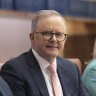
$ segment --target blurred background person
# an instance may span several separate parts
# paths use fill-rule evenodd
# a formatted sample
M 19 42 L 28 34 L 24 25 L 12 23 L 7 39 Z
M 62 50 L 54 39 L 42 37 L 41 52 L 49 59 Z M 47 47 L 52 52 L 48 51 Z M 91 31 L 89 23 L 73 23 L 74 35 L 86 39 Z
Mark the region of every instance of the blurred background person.
M 86 89 L 88 92 L 90 96 L 96 96 L 96 39 L 95 41 L 93 55 L 93 59 L 91 60 L 90 61 L 86 67 L 83 74 L 82 73 L 82 78 L 83 84 L 84 84 Z

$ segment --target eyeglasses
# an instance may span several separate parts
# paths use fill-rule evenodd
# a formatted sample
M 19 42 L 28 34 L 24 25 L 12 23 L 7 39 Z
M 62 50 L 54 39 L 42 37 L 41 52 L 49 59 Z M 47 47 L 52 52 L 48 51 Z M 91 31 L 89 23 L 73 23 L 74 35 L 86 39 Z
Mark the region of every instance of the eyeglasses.
M 50 40 L 54 37 L 52 36 L 55 35 L 57 41 L 59 42 L 63 41 L 67 38 L 67 34 L 59 32 L 46 31 L 42 32 L 33 32 L 37 34 L 38 33 L 42 35 L 44 39 L 49 41 Z

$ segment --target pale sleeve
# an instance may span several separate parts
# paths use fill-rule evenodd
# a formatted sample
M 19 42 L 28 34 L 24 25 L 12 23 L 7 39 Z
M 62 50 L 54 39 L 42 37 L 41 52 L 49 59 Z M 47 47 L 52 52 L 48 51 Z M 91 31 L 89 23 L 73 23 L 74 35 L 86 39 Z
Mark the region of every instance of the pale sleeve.
M 88 91 L 91 96 L 96 96 L 96 67 L 92 67 L 92 69 L 91 67 L 87 74 L 85 82 L 85 87 L 86 87 Z

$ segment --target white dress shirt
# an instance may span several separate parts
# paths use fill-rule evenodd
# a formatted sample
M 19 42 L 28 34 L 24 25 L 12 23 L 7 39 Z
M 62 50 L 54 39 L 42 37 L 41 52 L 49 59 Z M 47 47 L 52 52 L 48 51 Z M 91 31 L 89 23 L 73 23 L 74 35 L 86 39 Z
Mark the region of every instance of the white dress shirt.
M 54 95 L 52 87 L 51 80 L 47 67 L 48 67 L 50 63 L 44 59 L 33 49 L 32 50 L 32 51 L 36 58 L 39 64 L 41 69 L 44 76 L 45 81 L 47 86 L 48 91 L 50 96 L 54 96 Z M 55 63 L 57 67 L 56 60 L 56 58 L 54 61 L 54 65 Z

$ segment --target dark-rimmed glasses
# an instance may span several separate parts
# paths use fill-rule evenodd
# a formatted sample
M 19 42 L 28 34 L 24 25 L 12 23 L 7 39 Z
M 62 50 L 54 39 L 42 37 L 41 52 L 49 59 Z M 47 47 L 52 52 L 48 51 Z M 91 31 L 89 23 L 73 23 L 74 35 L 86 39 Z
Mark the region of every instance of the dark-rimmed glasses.
M 45 40 L 46 40 L 50 41 L 53 37 L 55 35 L 57 41 L 59 42 L 63 41 L 67 38 L 67 34 L 59 32 L 46 31 L 42 32 L 35 32 L 33 33 L 40 34 L 41 34 Z

